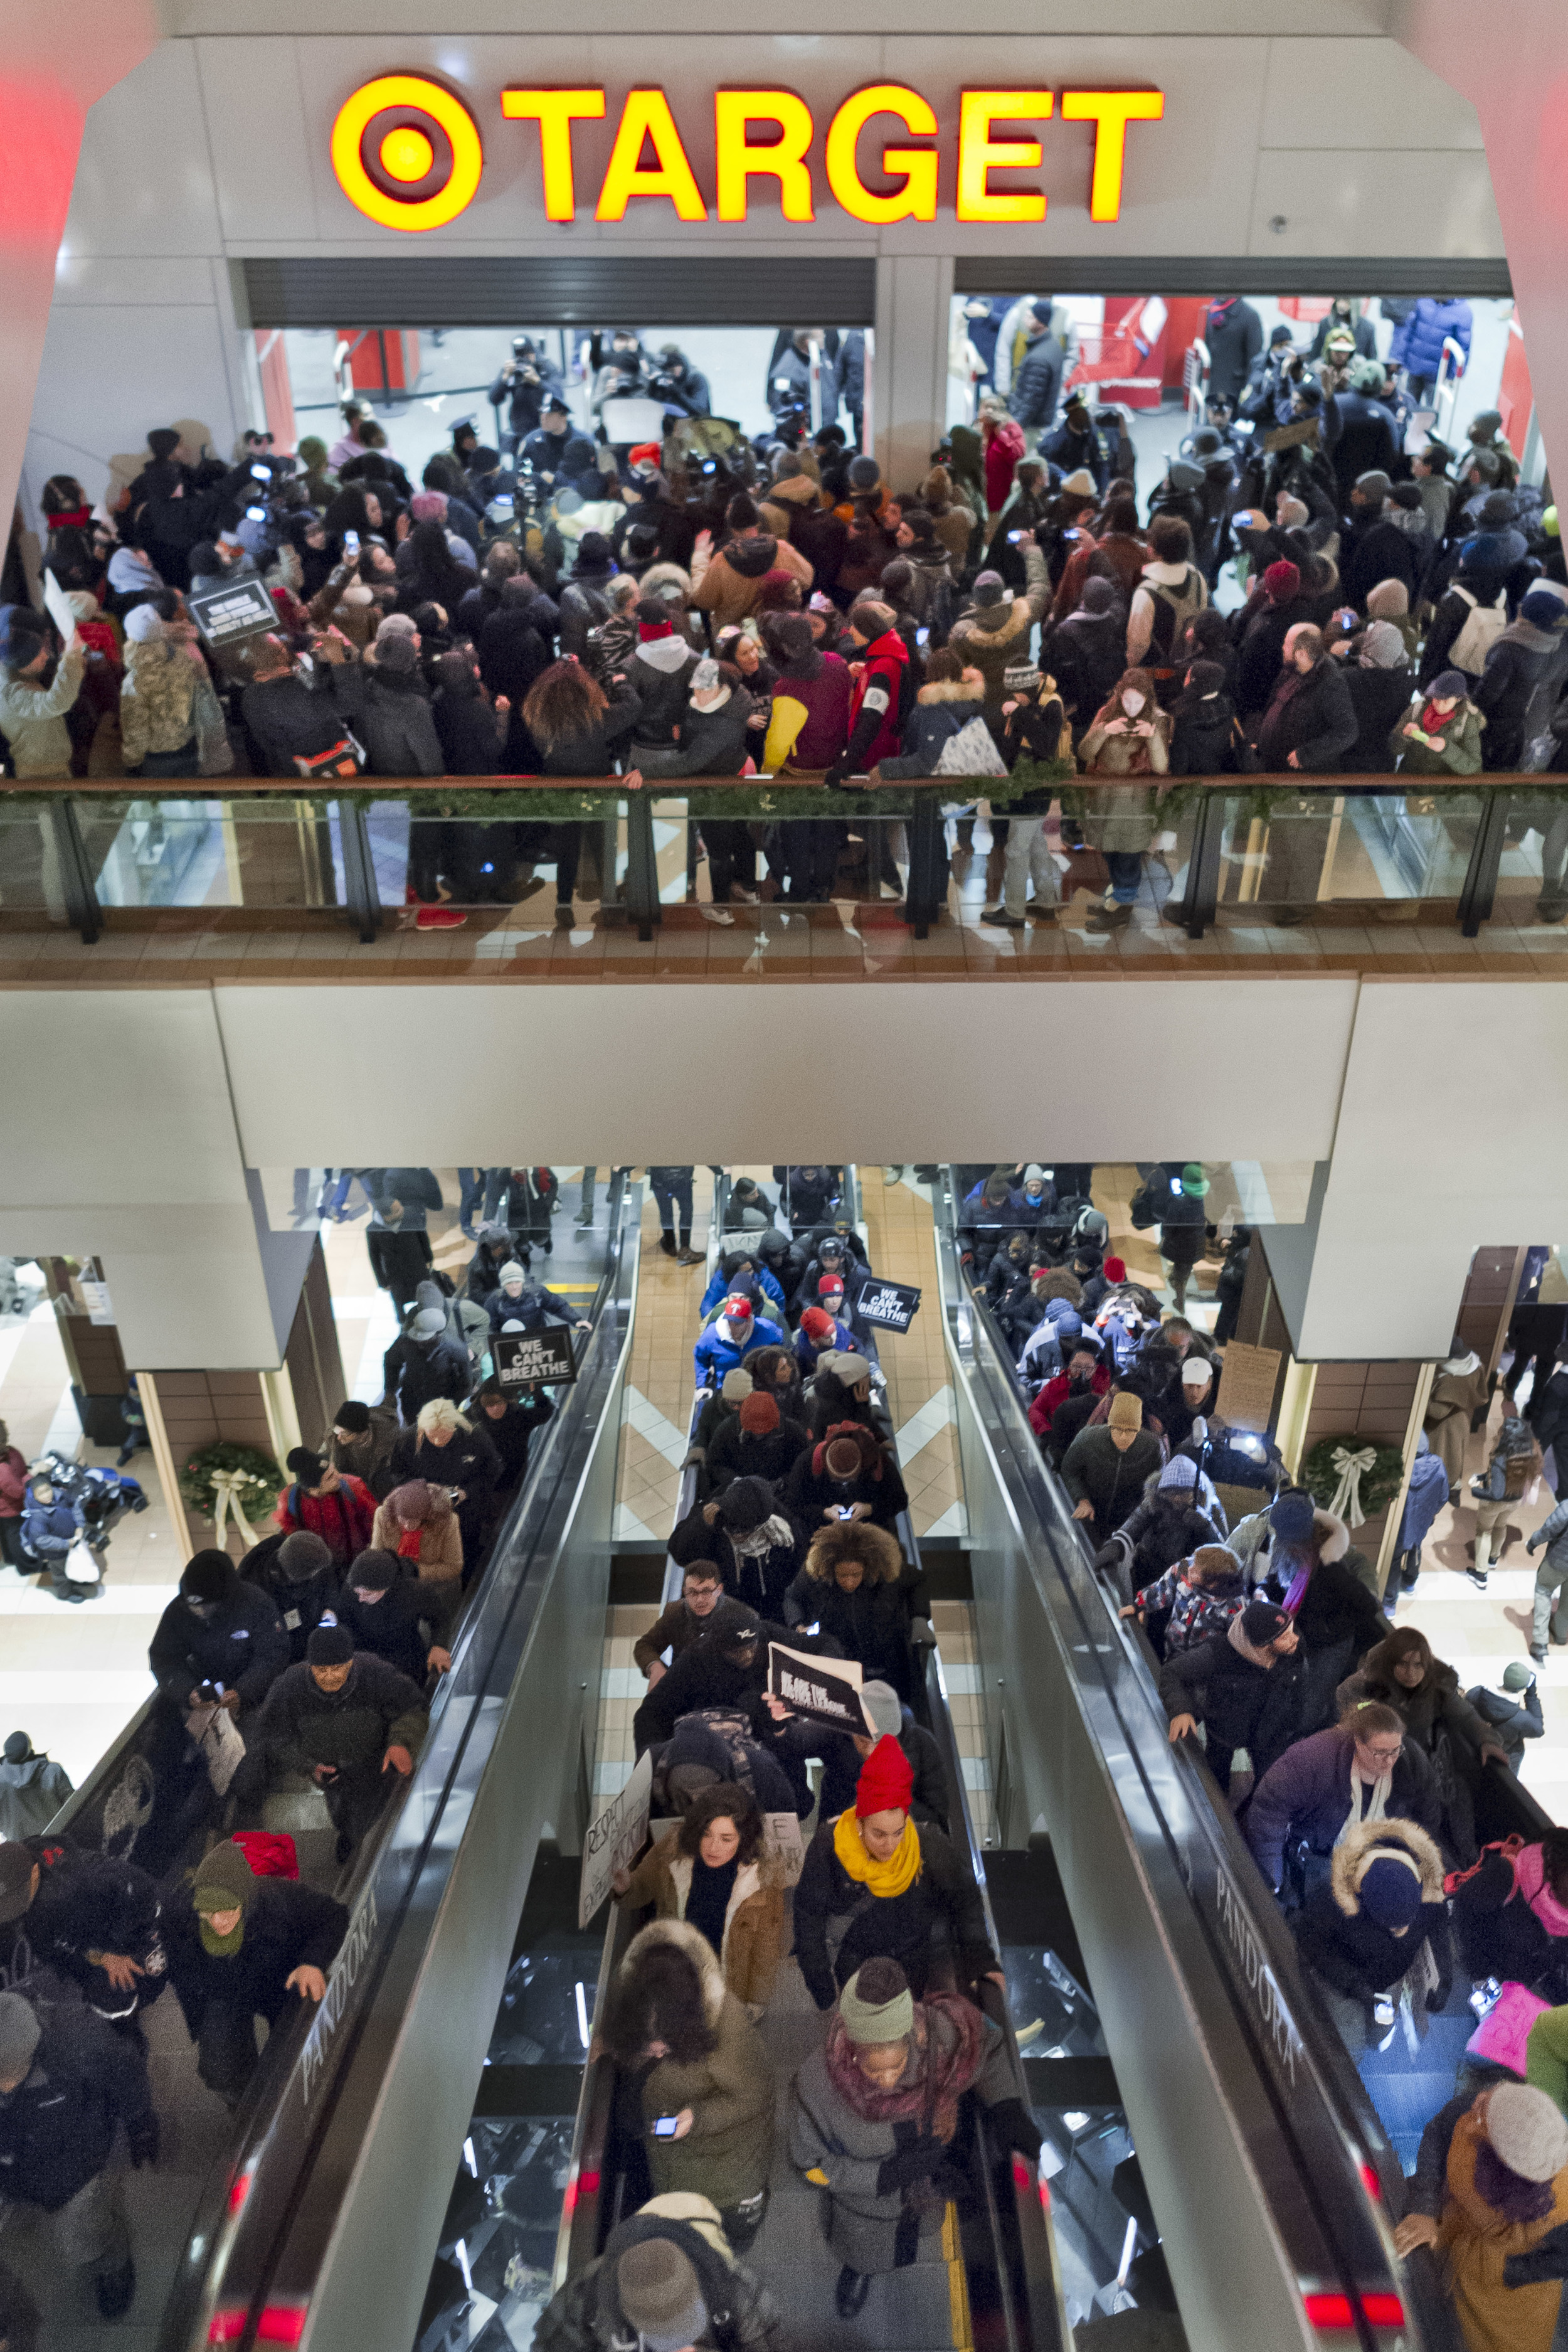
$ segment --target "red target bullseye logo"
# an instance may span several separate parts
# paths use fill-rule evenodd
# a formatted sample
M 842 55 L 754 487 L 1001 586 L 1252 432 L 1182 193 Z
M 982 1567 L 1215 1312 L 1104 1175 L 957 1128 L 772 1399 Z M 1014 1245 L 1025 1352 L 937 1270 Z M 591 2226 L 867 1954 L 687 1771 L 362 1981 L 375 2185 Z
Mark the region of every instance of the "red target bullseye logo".
M 485 161 L 478 127 L 465 106 L 443 85 L 421 75 L 387 75 L 372 80 L 355 91 L 337 115 L 331 136 L 331 158 L 336 178 L 351 203 L 377 224 L 409 232 L 427 231 L 450 222 L 467 208 L 478 188 Z

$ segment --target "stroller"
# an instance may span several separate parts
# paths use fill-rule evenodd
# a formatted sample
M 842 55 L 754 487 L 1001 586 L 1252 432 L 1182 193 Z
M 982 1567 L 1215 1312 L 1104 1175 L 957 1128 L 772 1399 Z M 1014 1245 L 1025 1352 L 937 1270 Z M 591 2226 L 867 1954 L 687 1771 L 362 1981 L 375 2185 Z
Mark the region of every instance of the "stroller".
M 105 1553 L 110 1530 L 125 1515 L 148 1508 L 148 1498 L 140 1483 L 116 1471 L 76 1463 L 52 1450 L 30 1465 L 29 1498 L 40 1485 L 51 1488 L 53 1507 L 24 1509 L 22 1530 L 23 1551 L 49 1579 L 49 1589 L 57 1598 L 81 1601 L 101 1592 Z M 96 1582 L 86 1579 L 78 1538 L 99 1571 Z M 67 1535 L 66 1519 L 75 1520 L 75 1528 Z

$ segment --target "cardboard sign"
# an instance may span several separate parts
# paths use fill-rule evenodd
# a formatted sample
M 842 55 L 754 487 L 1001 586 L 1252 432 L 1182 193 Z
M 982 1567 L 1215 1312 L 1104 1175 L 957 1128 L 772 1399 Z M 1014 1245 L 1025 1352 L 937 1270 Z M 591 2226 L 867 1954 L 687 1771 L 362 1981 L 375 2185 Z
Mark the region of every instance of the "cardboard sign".
M 279 626 L 279 615 L 260 579 L 246 577 L 229 586 L 186 597 L 186 608 L 210 646 L 219 647 Z
M 52 570 L 46 568 L 43 577 L 43 590 L 46 608 L 60 635 L 64 649 L 68 650 L 77 633 L 76 616 Z
M 1259 1433 L 1268 1431 L 1281 1355 L 1280 1350 L 1259 1348 L 1231 1340 L 1227 1343 L 1215 1411 L 1218 1419 L 1241 1429 Z
M 920 1304 L 922 1293 L 920 1287 L 872 1278 L 865 1283 L 853 1303 L 853 1313 L 873 1327 L 899 1332 L 906 1331 Z
M 635 1766 L 627 1783 L 591 1826 L 585 1840 L 580 1885 L 579 1928 L 585 1928 L 610 1894 L 616 1871 L 630 1868 L 647 1836 L 651 1807 L 653 1758 L 646 1750 Z
M 768 1690 L 798 1716 L 848 1733 L 865 1735 L 871 1728 L 865 1718 L 860 1695 L 863 1673 L 858 1661 L 821 1658 L 796 1651 L 778 1643 L 768 1643 Z
M 563 1326 L 547 1325 L 538 1331 L 497 1336 L 490 1344 L 496 1377 L 507 1393 L 520 1393 L 528 1382 L 538 1381 L 570 1385 L 576 1381 L 571 1333 Z
M 778 1861 L 782 1866 L 784 1885 L 791 1888 L 798 1884 L 803 1867 L 804 1848 L 800 1820 L 793 1811 L 765 1814 L 763 1854 Z

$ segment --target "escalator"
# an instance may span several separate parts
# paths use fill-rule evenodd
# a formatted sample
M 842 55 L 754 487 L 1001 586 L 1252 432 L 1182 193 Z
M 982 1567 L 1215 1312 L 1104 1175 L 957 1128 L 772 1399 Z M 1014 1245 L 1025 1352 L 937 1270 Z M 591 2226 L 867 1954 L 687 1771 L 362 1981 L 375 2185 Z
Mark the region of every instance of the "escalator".
M 427 2151 L 459 2143 L 536 1851 L 542 1841 L 574 1842 L 590 1812 L 584 1695 L 597 1687 L 599 1633 L 608 1586 L 618 1434 L 637 1277 L 642 1191 L 618 1179 L 611 1192 L 590 1332 L 580 1339 L 575 1383 L 564 1391 L 451 1642 L 452 1664 L 431 1702 L 431 1728 L 410 1782 L 339 1877 L 330 1867 L 331 1837 L 299 1836 L 301 1870 L 344 1902 L 350 1918 L 322 2004 L 279 2025 L 232 2117 L 202 2087 L 171 1995 L 146 2017 L 164 2147 L 158 2170 L 127 2180 L 140 2286 L 131 2318 L 159 2352 L 192 2352 L 209 2344 L 406 2345 L 446 2198 L 445 2162 L 433 2177 Z M 51 1829 L 70 1843 L 131 1853 L 159 1802 L 152 1701 L 141 1711 Z M 178 1870 L 166 1882 L 175 1900 L 184 1896 Z M 87 2334 L 73 2311 L 68 2341 Z
M 1391 2243 L 1421 2122 L 1450 2094 L 1457 2048 L 1448 2018 L 1433 2021 L 1428 2054 L 1359 2073 L 1301 1965 L 1287 1925 L 1192 1743 L 1171 1748 L 1146 1637 L 1117 1613 L 1121 1596 L 1094 1572 L 1090 1545 L 1030 1427 L 1010 1349 L 960 1268 L 951 1170 L 934 1187 L 941 1304 L 956 1406 L 996 1817 L 1004 1847 L 1049 1847 L 1080 1937 L 1187 2336 L 1195 2346 L 1326 2344 L 1455 2350 L 1457 2327 L 1427 2252 L 1400 2263 Z M 1548 1819 L 1510 1772 L 1489 1766 L 1477 1798 L 1479 1837 L 1541 1836 Z

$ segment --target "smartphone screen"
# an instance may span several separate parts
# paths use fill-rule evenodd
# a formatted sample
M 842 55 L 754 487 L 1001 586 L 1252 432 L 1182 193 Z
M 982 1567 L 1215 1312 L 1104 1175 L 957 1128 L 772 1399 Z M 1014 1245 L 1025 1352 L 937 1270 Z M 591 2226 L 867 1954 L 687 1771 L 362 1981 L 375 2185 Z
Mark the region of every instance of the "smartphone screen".
M 360 534 L 352 530 L 345 532 L 343 541 L 345 554 L 357 555 L 360 550 L 361 542 Z
M 678 2116 L 669 2115 L 657 2117 L 653 2126 L 653 2136 L 661 2139 L 672 2139 L 675 2137 L 678 2126 Z
M 256 463 L 250 467 L 251 478 L 266 481 L 270 479 L 270 467 L 259 463 Z
M 837 1517 L 841 1521 L 848 1521 L 852 1519 L 853 1516 L 852 1507 L 837 1507 Z

